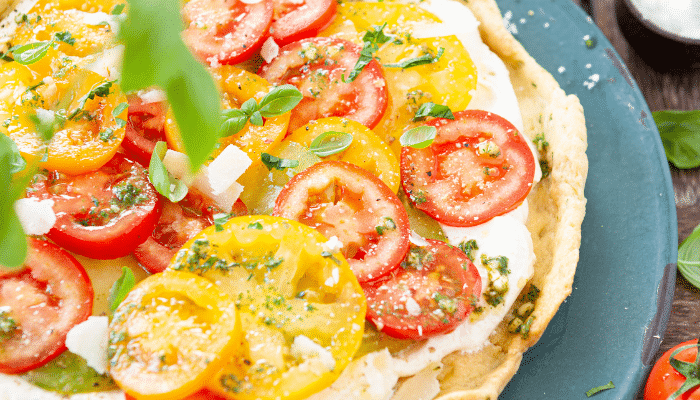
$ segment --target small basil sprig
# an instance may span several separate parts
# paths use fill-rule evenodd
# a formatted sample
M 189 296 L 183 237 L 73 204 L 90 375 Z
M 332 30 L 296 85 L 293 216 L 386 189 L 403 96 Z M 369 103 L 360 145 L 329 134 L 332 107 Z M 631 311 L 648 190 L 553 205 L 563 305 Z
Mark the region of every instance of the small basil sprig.
M 352 82 L 372 60 L 375 52 L 379 49 L 379 45 L 383 44 L 393 39 L 394 38 L 383 33 L 383 29 L 386 27 L 387 23 L 385 23 L 381 26 L 374 25 L 371 29 L 367 30 L 363 37 L 363 47 L 360 53 L 360 55 L 354 67 L 345 81 L 345 83 Z
M 90 89 L 88 93 L 80 98 L 78 102 L 78 106 L 68 115 L 67 119 L 72 119 L 79 115 L 84 109 L 87 100 L 92 100 L 96 97 L 106 97 L 110 94 L 110 90 L 112 86 L 117 80 L 113 80 L 111 81 L 104 81 L 97 83 Z
M 261 153 L 261 160 L 268 170 L 276 169 L 281 171 L 290 168 L 296 168 L 299 164 L 299 160 L 286 159 L 275 156 L 268 153 Z
M 110 311 L 114 312 L 122 301 L 124 300 L 135 284 L 135 277 L 130 268 L 124 266 L 122 269 L 122 274 L 112 286 L 109 295 L 108 300 Z
M 57 42 L 63 42 L 74 46 L 75 41 L 70 32 L 65 31 L 56 33 L 51 40 L 30 43 L 23 45 L 14 46 L 8 50 L 13 54 L 15 62 L 24 65 L 28 65 L 36 63 L 44 57 L 52 47 L 57 48 L 58 46 Z
M 437 134 L 437 129 L 432 126 L 424 126 L 426 125 L 413 128 L 405 132 L 400 138 L 400 144 L 403 146 L 407 146 L 418 149 L 422 149 L 431 145 Z
M 309 147 L 309 150 L 319 157 L 326 157 L 343 151 L 349 147 L 353 141 L 353 137 L 349 132 L 327 131 L 315 138 L 311 143 Z
M 427 117 L 443 118 L 447 119 L 454 120 L 455 118 L 452 112 L 448 106 L 436 104 L 431 102 L 427 102 L 422 104 L 417 111 L 413 119 L 414 122 L 424 119 Z
M 149 179 L 157 191 L 162 195 L 166 197 L 172 202 L 177 202 L 181 200 L 186 196 L 188 189 L 185 184 L 172 176 L 167 170 L 162 161 L 167 151 L 167 146 L 165 142 L 159 141 L 156 145 L 152 154 L 148 170 L 149 174 Z
M 658 128 L 663 146 L 668 160 L 673 163 L 676 167 L 683 169 L 688 169 L 700 166 L 700 110 L 692 111 L 677 111 L 669 110 L 667 111 L 657 111 L 652 113 L 655 122 Z
M 428 53 L 418 57 L 405 59 L 400 61 L 397 63 L 387 64 L 383 64 L 384 67 L 395 68 L 400 68 L 405 69 L 415 67 L 421 65 L 434 63 L 438 61 L 442 56 L 444 52 L 444 48 L 440 47 L 438 51 L 437 55 L 435 55 Z
M 693 231 L 680 245 L 678 251 L 678 261 L 677 266 L 682 275 L 694 286 L 700 289 L 700 224 Z
M 295 86 L 288 84 L 274 87 L 258 104 L 254 98 L 249 99 L 242 104 L 240 109 L 227 109 L 222 112 L 223 119 L 220 130 L 220 136 L 224 137 L 233 135 L 242 130 L 247 121 L 256 126 L 262 126 L 264 122 L 263 118 L 270 118 L 278 116 L 292 110 L 304 97 L 301 93 Z

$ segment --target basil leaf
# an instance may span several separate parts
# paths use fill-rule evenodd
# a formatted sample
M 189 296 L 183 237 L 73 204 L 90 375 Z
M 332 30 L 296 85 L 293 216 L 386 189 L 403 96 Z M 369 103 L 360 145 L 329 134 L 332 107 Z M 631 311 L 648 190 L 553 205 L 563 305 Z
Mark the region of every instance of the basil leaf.
M 258 105 L 255 99 L 251 98 L 247 100 L 241 105 L 240 110 L 247 116 L 251 116 L 254 112 L 258 110 Z
M 149 179 L 157 191 L 162 195 L 168 198 L 170 201 L 175 203 L 181 200 L 186 196 L 188 189 L 186 185 L 172 176 L 167 170 L 162 160 L 167 150 L 167 146 L 165 142 L 159 141 L 154 148 L 148 169 L 149 173 Z
M 4 134 L 0 134 L 0 142 L 5 142 L 1 145 L 6 149 L 9 149 L 8 153 L 10 154 L 9 159 L 10 174 L 14 174 L 21 171 L 25 169 L 27 164 L 23 157 L 21 155 L 19 150 L 14 141 Z
M 349 147 L 353 140 L 353 137 L 350 133 L 333 131 L 327 131 L 315 138 L 311 143 L 309 149 L 316 155 L 320 157 L 324 157 L 341 152 Z
M 117 15 L 121 14 L 126 6 L 125 2 L 121 4 L 118 4 L 114 6 L 110 13 L 112 15 Z
M 80 98 L 78 102 L 78 107 L 72 111 L 68 118 L 68 119 L 72 119 L 79 115 L 84 108 L 87 100 L 92 100 L 96 97 L 106 97 L 110 94 L 110 90 L 112 86 L 117 80 L 113 80 L 111 81 L 104 81 L 94 84 L 91 88 L 88 93 Z
M 678 269 L 685 278 L 694 286 L 700 289 L 700 224 L 693 231 L 680 245 L 678 251 Z
M 261 153 L 261 160 L 266 167 L 270 170 L 275 169 L 279 170 L 283 170 L 287 168 L 294 168 L 299 165 L 299 161 L 297 160 L 286 159 L 277 157 L 268 153 Z
M 415 67 L 421 65 L 434 63 L 438 61 L 442 56 L 444 52 L 444 48 L 440 47 L 436 56 L 434 56 L 430 53 L 418 57 L 401 60 L 400 62 L 391 64 L 383 64 L 384 67 L 395 68 L 400 68 L 405 69 Z
M 612 381 L 611 380 L 608 384 L 592 388 L 586 392 L 586 397 L 590 397 L 602 391 L 615 388 L 615 387 Z
M 441 105 L 430 102 L 422 104 L 416 113 L 413 119 L 414 122 L 423 119 L 428 116 L 438 118 L 442 118 L 454 120 L 455 118 L 450 108 L 444 105 Z
M 122 269 L 122 274 L 111 287 L 108 299 L 110 310 L 113 313 L 135 285 L 135 277 L 130 268 L 124 266 Z
M 274 87 L 267 95 L 266 94 L 260 102 L 258 109 L 263 118 L 268 118 L 278 116 L 292 110 L 303 98 L 303 96 L 299 90 L 294 86 L 289 84 Z
M 260 111 L 256 111 L 250 116 L 249 121 L 254 125 L 259 126 L 263 126 L 264 122 L 261 114 Z
M 385 23 L 381 26 L 372 26 L 372 29 L 366 31 L 363 37 L 363 47 L 360 53 L 358 60 L 349 75 L 345 83 L 351 82 L 361 73 L 365 66 L 371 62 L 373 58 L 373 54 L 378 50 L 380 44 L 384 44 L 393 38 L 384 34 L 383 29 L 386 27 L 387 23 Z
M 422 149 L 427 147 L 432 143 L 435 138 L 438 130 L 432 126 L 419 126 L 406 131 L 400 138 L 400 144 L 403 146 L 407 146 L 418 149 Z
M 36 110 L 36 114 L 29 116 L 30 121 L 34 124 L 36 129 L 43 141 L 47 142 L 50 141 L 56 131 L 62 129 L 67 118 L 61 113 L 43 109 L 38 107 Z M 47 161 L 42 159 L 42 162 Z
M 688 169 L 700 166 L 700 110 L 692 111 L 670 111 L 657 111 L 652 113 L 655 122 L 658 128 L 667 159 L 677 167 L 683 169 Z
M 2 251 L 0 251 L 0 267 L 15 268 L 23 265 L 27 252 L 27 243 L 25 235 L 18 218 L 14 210 L 14 202 L 19 196 L 19 190 L 6 190 L 0 190 L 0 242 L 2 245 Z M 6 187 L 11 181 L 11 164 L 15 154 L 6 140 L 0 140 L 0 182 L 5 182 Z
M 244 111 L 237 109 L 227 109 L 222 114 L 224 120 L 220 128 L 220 136 L 225 137 L 233 135 L 239 132 L 243 129 L 245 125 L 248 120 L 248 116 L 246 115 Z
M 224 213 L 218 213 L 213 215 L 215 228 L 216 232 L 220 232 L 224 230 L 223 225 L 224 224 L 230 219 L 234 216 L 234 214 Z
M 128 108 L 128 103 L 126 102 L 122 102 L 113 109 L 112 114 L 115 117 L 119 116 L 122 112 Z
M 74 39 L 69 31 L 61 31 L 63 32 L 58 32 L 54 34 L 54 39 L 57 41 L 63 42 L 72 46 L 75 44 L 76 40 Z
M 183 41 L 181 35 L 183 28 L 179 7 L 173 7 L 173 0 L 130 0 L 128 16 L 119 31 L 119 40 L 125 45 L 120 83 L 124 91 L 128 92 L 152 86 L 159 86 L 165 90 L 171 108 L 180 131 L 184 148 L 190 160 L 190 169 L 195 172 L 207 160 L 219 137 L 221 108 L 218 91 L 212 77 L 206 70 L 203 64 L 196 60 Z
M 83 358 L 69 351 L 65 351 L 56 358 L 41 367 L 33 369 L 22 375 L 22 378 L 39 387 L 66 395 L 89 392 L 112 390 L 118 389 L 118 387 L 108 374 L 103 375 L 99 374 L 91 367 L 87 365 L 87 361 Z
M 14 57 L 14 60 L 20 64 L 25 65 L 29 65 L 35 63 L 44 57 L 54 43 L 53 41 L 41 41 L 30 43 L 25 45 L 15 46 L 10 49 Z

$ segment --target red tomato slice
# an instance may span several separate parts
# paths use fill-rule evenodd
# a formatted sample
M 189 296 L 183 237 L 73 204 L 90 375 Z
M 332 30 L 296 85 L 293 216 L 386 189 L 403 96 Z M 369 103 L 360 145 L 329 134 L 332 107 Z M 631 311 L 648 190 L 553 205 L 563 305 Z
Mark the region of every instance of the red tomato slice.
M 261 47 L 273 18 L 273 7 L 272 0 L 263 0 L 254 4 L 247 4 L 237 0 L 190 0 L 184 6 L 182 11 L 186 26 L 183 36 L 185 41 L 199 58 L 208 63 L 233 64 L 241 62 L 248 58 Z
M 698 339 L 694 339 L 679 344 L 668 350 L 661 356 L 652 369 L 649 375 L 644 392 L 644 400 L 666 400 L 684 384 L 687 379 L 670 364 L 670 360 L 671 354 L 682 347 L 694 345 L 698 343 Z M 698 347 L 694 346 L 678 352 L 674 357 L 678 360 L 693 364 L 698 356 Z M 700 387 L 695 387 L 690 389 L 677 398 L 680 400 L 700 400 Z
M 127 154 L 133 159 L 145 167 L 149 166 L 152 153 L 155 146 L 158 141 L 166 141 L 164 127 L 167 108 L 166 102 L 154 102 L 144 104 L 142 99 L 136 95 L 131 95 L 129 99 L 128 118 L 126 128 L 125 137 L 122 145 Z
M 337 1 L 333 0 L 273 0 L 274 6 L 274 14 L 272 24 L 270 28 L 270 34 L 278 45 L 282 46 L 304 38 L 315 36 L 330 23 L 336 13 L 337 5 Z
M 359 58 L 361 47 L 351 42 L 337 38 L 315 37 L 291 43 L 281 48 L 277 57 L 260 69 L 260 75 L 273 84 L 292 84 L 300 90 L 305 97 L 292 111 L 288 130 L 292 132 L 312 120 L 330 116 L 344 117 L 358 122 L 372 129 L 379 121 L 387 108 L 388 91 L 382 68 L 376 60 L 372 60 L 352 82 L 345 83 Z
M 21 373 L 38 367 L 50 361 L 66 349 L 65 340 L 67 332 L 75 325 L 86 320 L 92 314 L 93 290 L 88 275 L 78 261 L 66 251 L 51 243 L 29 237 L 29 248 L 27 258 L 22 268 L 15 270 L 0 267 L 0 324 L 4 327 L 0 331 L 0 373 Z
M 148 180 L 147 172 L 143 167 L 117 153 L 108 163 L 98 170 L 83 175 L 71 176 L 55 172 L 37 175 L 37 182 L 27 190 L 28 196 L 40 199 L 50 199 L 54 201 L 53 209 L 58 220 L 46 236 L 68 250 L 94 259 L 111 259 L 126 256 L 149 237 L 158 220 L 161 210 L 161 202 L 155 189 Z
M 402 147 L 400 165 L 402 182 L 405 191 L 415 206 L 442 223 L 453 226 L 471 226 L 483 223 L 496 216 L 501 215 L 515 208 L 526 198 L 532 186 L 535 170 L 535 159 L 526 141 L 512 124 L 496 114 L 479 110 L 469 110 L 455 113 L 455 120 L 435 119 L 425 125 L 437 127 L 437 136 L 431 145 L 423 149 Z
M 325 161 L 314 165 L 293 177 L 281 191 L 275 203 L 273 215 L 296 220 L 316 229 L 328 238 L 336 235 L 343 244 L 342 252 L 359 282 L 367 282 L 385 275 L 398 267 L 409 248 L 409 223 L 407 214 L 395 193 L 378 178 L 367 171 L 350 163 L 339 161 Z
M 413 245 L 399 268 L 383 279 L 363 285 L 368 304 L 367 319 L 379 329 L 392 337 L 417 340 L 451 331 L 468 316 L 481 292 L 481 279 L 477 269 L 464 252 L 441 241 L 427 239 L 428 245 L 424 247 Z
M 163 202 L 163 209 L 160 217 L 151 236 L 134 250 L 134 255 L 147 271 L 153 274 L 165 270 L 175 254 L 184 244 L 202 230 L 214 223 L 214 215 L 223 211 L 214 205 L 202 195 L 190 188 L 188 194 L 182 201 L 175 203 L 165 200 Z M 231 213 L 235 216 L 247 215 L 247 208 L 239 198 L 234 204 Z

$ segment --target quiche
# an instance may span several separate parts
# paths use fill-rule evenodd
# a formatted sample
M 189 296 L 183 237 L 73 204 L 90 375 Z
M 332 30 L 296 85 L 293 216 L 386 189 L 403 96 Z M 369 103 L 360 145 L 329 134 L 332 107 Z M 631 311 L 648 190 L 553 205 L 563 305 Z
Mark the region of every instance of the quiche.
M 112 0 L 90 3 L 44 0 L 3 4 L 7 55 L 0 69 L 0 121 L 21 156 L 42 166 L 21 202 L 32 213 L 52 219 L 48 230 L 31 232 L 32 217 L 21 218 L 26 231 L 35 235 L 24 271 L 0 270 L 0 385 L 10 398 L 124 398 L 124 391 L 134 398 L 407 399 L 495 399 L 518 369 L 524 352 L 536 343 L 571 290 L 578 257 L 586 201 L 583 194 L 587 171 L 585 120 L 578 98 L 565 93 L 505 28 L 495 0 L 429 0 L 417 3 L 382 2 L 189 0 L 183 5 L 184 40 L 211 73 L 222 94 L 225 128 L 209 163 L 195 177 L 187 174 L 184 140 L 163 93 L 154 87 L 126 95 L 118 88 L 120 47 L 114 43 L 114 32 L 129 7 Z M 103 390 L 82 393 L 48 391 L 44 361 L 18 360 L 25 342 L 54 343 L 39 350 L 53 368 L 65 366 L 64 336 L 83 371 L 67 379 L 84 380 Z M 43 115 L 39 108 L 62 120 L 45 155 L 30 122 Z M 138 282 L 115 310 L 109 310 L 110 291 L 126 264 Z M 39 329 L 21 326 L 30 313 L 18 310 L 40 310 L 57 338 L 44 339 Z M 106 236 L 113 220 L 128 220 L 120 235 Z M 156 184 L 155 168 L 180 179 Z M 77 207 L 64 199 L 85 192 Z M 10 300 L 9 288 L 31 299 Z M 292 107 L 282 108 L 280 98 L 296 98 Z M 41 269 L 40 264 L 55 265 L 56 277 Z M 74 289 L 61 286 L 64 280 L 79 282 Z M 48 298 L 57 303 L 43 314 Z

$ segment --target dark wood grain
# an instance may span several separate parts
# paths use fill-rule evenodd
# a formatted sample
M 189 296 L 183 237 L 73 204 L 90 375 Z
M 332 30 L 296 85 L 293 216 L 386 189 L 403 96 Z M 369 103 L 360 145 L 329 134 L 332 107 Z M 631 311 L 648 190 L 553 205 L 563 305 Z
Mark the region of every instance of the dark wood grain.
M 590 14 L 625 62 L 630 72 L 638 84 L 651 110 L 700 110 L 700 69 L 681 69 L 669 71 L 659 71 L 649 66 L 629 44 L 619 29 L 615 13 L 615 0 L 573 0 Z M 678 274 L 670 319 L 659 351 L 656 355 L 656 360 L 665 351 L 681 342 L 700 337 L 700 291 L 688 283 L 682 276 Z M 688 170 L 681 170 L 671 167 L 678 220 L 679 243 L 688 236 L 700 222 L 700 168 Z M 641 391 L 637 399 L 643 400 Z

